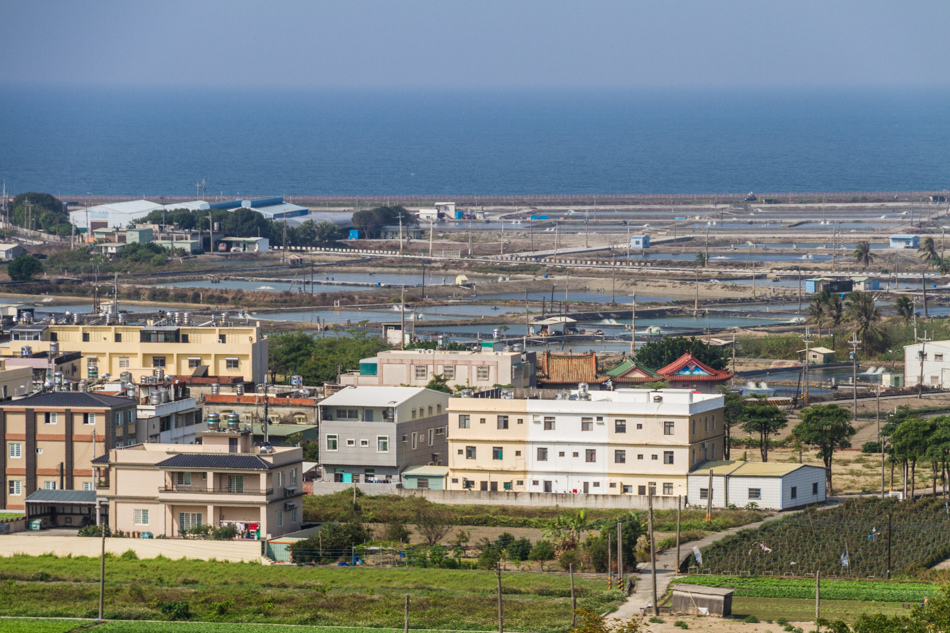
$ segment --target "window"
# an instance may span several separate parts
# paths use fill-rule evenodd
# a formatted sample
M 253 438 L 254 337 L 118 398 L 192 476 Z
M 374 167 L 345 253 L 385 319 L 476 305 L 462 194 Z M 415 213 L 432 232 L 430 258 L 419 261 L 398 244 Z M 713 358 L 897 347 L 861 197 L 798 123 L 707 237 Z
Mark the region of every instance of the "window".
M 118 342 L 116 343 L 122 342 L 122 334 L 120 333 L 114 333 L 114 342 Z
M 83 482 L 82 486 L 82 490 L 85 491 L 92 491 L 94 490 L 94 486 L 92 482 Z
M 626 433 L 626 420 L 620 419 L 615 420 L 615 433 Z
M 418 436 L 416 432 L 412 432 L 414 433 L 411 433 L 411 449 L 414 450 L 417 448 L 418 444 Z
M 177 472 L 176 475 L 176 481 L 177 485 L 182 486 L 190 486 L 192 482 L 191 481 L 191 472 Z
M 430 428 L 427 432 L 428 445 L 433 447 L 434 443 L 434 436 L 435 430 L 434 428 Z
M 497 418 L 497 429 L 503 430 L 507 430 L 509 427 L 509 416 L 505 415 L 498 415 Z
M 593 482 L 593 487 L 600 487 L 600 482 Z
M 493 460 L 503 460 L 503 447 L 492 447 L 492 456 Z
M 346 441 L 346 445 L 349 447 L 355 447 L 355 439 L 347 439 Z
M 133 509 L 133 523 L 136 525 L 149 525 L 149 509 Z
M 377 452 L 384 453 L 388 452 L 388 436 L 377 436 Z
M 202 513 L 189 513 L 183 512 L 179 514 L 179 531 L 183 532 L 192 528 L 202 525 L 203 523 L 202 519 L 203 517 Z
M 82 335 L 82 342 L 90 342 L 90 334 L 87 332 L 83 332 Z
M 575 459 L 576 458 L 579 456 L 579 453 L 577 452 L 573 452 L 572 455 Z
M 425 379 L 427 375 L 427 366 L 423 365 L 417 365 L 414 367 L 415 377 L 417 379 Z
M 663 458 L 664 464 L 674 464 L 674 451 L 664 451 Z
M 188 368 L 191 369 L 195 369 L 199 367 L 201 362 L 201 358 L 189 358 L 188 361 Z
M 709 424 L 708 417 L 707 415 L 704 419 L 704 431 L 708 433 L 709 429 Z
M 36 448 L 35 450 L 35 454 L 42 454 L 44 451 L 44 449 L 42 448 Z
M 8 447 L 8 453 L 10 458 L 22 458 L 22 443 L 10 443 Z
M 55 481 L 45 481 L 44 484 L 44 489 L 49 490 L 56 490 L 57 488 L 57 482 Z
M 83 413 L 83 425 L 96 425 L 96 413 Z
M 338 435 L 326 435 L 326 450 L 331 451 L 338 451 Z
M 364 448 L 369 446 L 369 440 L 367 439 L 361 439 L 360 442 L 360 446 Z
M 336 411 L 336 415 L 337 419 L 358 419 L 358 409 L 339 409 L 339 407 Z
M 130 364 L 130 360 L 129 357 L 119 357 L 119 368 L 129 368 Z
M 585 461 L 588 463 L 592 463 L 596 462 L 596 449 L 586 449 L 585 454 Z
M 153 368 L 162 368 L 166 367 L 166 360 L 164 356 L 152 356 L 152 364 Z
M 935 353 L 934 356 L 934 361 L 937 362 L 942 362 L 944 357 L 943 353 Z
M 655 460 L 654 461 L 658 460 L 658 455 L 656 454 L 652 454 L 651 456 L 651 460 Z
M 812 485 L 812 493 L 813 495 L 817 495 L 819 491 L 818 490 L 818 483 L 816 482 L 815 481 Z
M 796 499 L 797 497 L 797 487 L 792 486 L 790 492 L 790 498 L 792 499 Z
M 664 435 L 674 435 L 674 421 L 664 421 Z
M 558 455 L 558 457 L 562 457 L 561 458 L 565 457 L 565 453 L 564 451 L 560 451 Z
M 716 429 L 716 416 L 714 413 L 712 416 L 712 430 L 715 431 Z
M 117 412 L 115 415 L 115 425 L 117 426 L 121 426 L 124 422 L 124 416 L 123 412 Z
M 555 418 L 552 416 L 545 416 L 543 422 L 543 429 L 546 431 L 551 431 L 555 430 Z
M 489 367 L 476 367 L 476 380 L 489 380 Z
M 537 461 L 548 461 L 548 449 L 540 447 L 537 450 Z
M 584 432 L 593 430 L 593 418 L 589 417 L 581 417 L 581 431 Z
M 692 421 L 692 434 L 696 435 L 696 421 L 694 418 Z
M 226 358 L 226 369 L 239 369 L 239 365 L 240 363 L 238 358 Z
M 189 343 L 189 334 L 185 333 L 181 333 L 181 342 L 184 343 Z
M 641 496 L 645 496 L 646 494 L 646 486 L 642 485 L 638 486 L 638 492 L 637 494 Z
M 413 408 L 411 411 L 411 417 L 412 419 L 416 419 L 417 415 L 417 408 Z
M 673 493 L 673 483 L 669 482 L 665 482 L 663 485 L 663 494 L 666 495 L 672 495 Z
M 521 425 L 521 424 L 525 423 L 524 422 L 523 418 L 518 418 L 517 420 L 517 424 Z
M 476 459 L 476 446 L 466 446 L 465 451 L 465 455 L 466 459 Z
M 644 459 L 644 455 L 642 454 L 638 454 L 637 457 L 638 460 L 642 460 Z
M 290 482 L 292 485 L 296 485 L 298 480 L 297 475 L 297 468 L 293 468 L 291 471 L 291 478 Z
M 708 488 L 700 488 L 700 499 L 709 499 Z
M 21 487 L 21 482 L 18 480 L 10 480 L 8 483 L 8 491 L 10 496 L 19 496 L 22 494 Z
M 626 450 L 615 450 L 615 463 L 625 463 L 626 459 Z
M 515 455 L 516 457 L 520 457 L 522 455 L 522 451 L 518 450 L 519 451 L 515 451 Z
M 278 527 L 284 526 L 283 525 L 283 511 L 278 511 L 277 516 L 277 521 Z
M 53 412 L 46 412 L 44 415 L 44 420 L 45 424 L 49 424 L 53 425 L 57 424 L 57 413 Z
M 656 496 L 656 483 L 654 482 L 648 482 L 648 491 L 650 496 Z
M 638 430 L 642 430 L 643 426 L 642 427 L 642 423 L 638 423 L 636 426 L 637 431 Z
M 480 418 L 479 421 L 480 424 L 485 424 L 487 420 L 487 418 Z
M 226 334 L 222 334 L 224 333 L 218 335 L 218 342 L 221 343 L 226 343 Z
M 443 377 L 447 380 L 454 380 L 455 376 L 455 366 L 448 365 L 443 367 Z
M 622 487 L 622 491 L 623 493 L 632 494 L 633 490 L 633 486 L 631 485 L 623 485 Z

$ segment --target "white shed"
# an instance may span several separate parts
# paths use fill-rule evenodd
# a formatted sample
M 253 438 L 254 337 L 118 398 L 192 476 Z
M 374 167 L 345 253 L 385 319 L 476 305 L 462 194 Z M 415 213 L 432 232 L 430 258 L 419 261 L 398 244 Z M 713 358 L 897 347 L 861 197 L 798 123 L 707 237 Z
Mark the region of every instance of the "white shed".
M 704 507 L 707 503 L 709 492 L 709 475 L 712 470 L 712 506 L 725 507 L 732 505 L 743 507 L 750 503 L 756 503 L 759 508 L 786 510 L 826 501 L 826 477 L 824 467 L 792 463 L 769 463 L 733 461 L 708 462 L 687 476 L 687 502 L 692 505 Z

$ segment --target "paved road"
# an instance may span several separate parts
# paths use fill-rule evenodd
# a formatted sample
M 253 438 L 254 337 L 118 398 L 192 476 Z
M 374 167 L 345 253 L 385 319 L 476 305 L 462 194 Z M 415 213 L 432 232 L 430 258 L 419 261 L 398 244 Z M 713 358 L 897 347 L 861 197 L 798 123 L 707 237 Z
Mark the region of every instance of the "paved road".
M 640 615 L 640 609 L 652 603 L 652 577 L 650 564 L 639 564 L 637 573 L 641 576 L 631 596 L 609 617 L 625 620 Z M 660 598 L 666 591 L 671 581 L 677 575 L 676 547 L 657 553 L 657 594 Z M 774 513 L 769 517 L 762 521 L 734 528 L 708 536 L 698 541 L 694 541 L 681 545 L 681 553 L 684 558 L 692 555 L 692 547 L 697 546 L 702 550 L 716 541 L 730 534 L 743 530 L 756 528 L 766 521 L 782 516 L 778 513 Z

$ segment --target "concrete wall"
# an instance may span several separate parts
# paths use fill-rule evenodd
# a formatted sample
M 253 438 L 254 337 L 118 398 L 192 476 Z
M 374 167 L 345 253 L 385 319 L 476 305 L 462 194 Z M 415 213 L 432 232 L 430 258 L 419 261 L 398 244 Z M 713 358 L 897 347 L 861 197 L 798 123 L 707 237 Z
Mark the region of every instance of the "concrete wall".
M 106 538 L 106 551 L 117 556 L 131 549 L 141 558 L 154 558 L 161 555 L 171 559 L 187 558 L 205 560 L 215 559 L 220 561 L 241 562 L 258 562 L 261 558 L 261 542 L 190 540 L 176 539 L 160 540 L 121 538 Z M 19 553 L 35 556 L 50 553 L 60 556 L 66 555 L 99 557 L 102 542 L 99 538 L 71 536 L 48 536 L 21 533 L 0 537 L 0 555 L 10 556 Z
M 317 495 L 322 495 L 333 494 L 344 490 L 348 490 L 352 491 L 354 484 L 363 494 L 372 495 L 398 494 L 397 484 L 366 483 L 360 482 L 356 484 L 327 481 L 314 481 L 312 484 L 312 494 Z
M 462 491 L 458 490 L 414 490 L 398 489 L 399 496 L 421 496 L 434 503 L 457 505 L 506 505 L 538 507 L 591 508 L 647 510 L 649 502 L 647 496 L 634 496 L 591 494 L 559 494 L 551 493 Z M 655 509 L 676 509 L 678 496 L 654 496 L 653 505 Z

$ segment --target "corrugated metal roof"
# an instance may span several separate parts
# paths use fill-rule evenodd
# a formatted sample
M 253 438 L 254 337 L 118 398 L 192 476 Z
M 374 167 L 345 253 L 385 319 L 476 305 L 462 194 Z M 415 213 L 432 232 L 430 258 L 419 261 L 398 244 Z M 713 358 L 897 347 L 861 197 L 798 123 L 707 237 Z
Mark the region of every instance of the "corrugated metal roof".
M 108 464 L 110 458 L 108 452 L 102 455 L 91 460 L 91 463 L 96 464 Z
M 725 475 L 747 477 L 781 477 L 802 468 L 823 468 L 815 465 L 791 463 L 774 463 L 731 461 L 708 462 L 689 474 L 693 475 L 708 476 L 711 469 L 714 476 L 721 476 Z
M 396 406 L 428 390 L 422 387 L 387 387 L 360 386 L 356 387 L 348 387 L 321 401 L 319 405 L 338 406 L 385 407 Z M 446 399 L 446 405 L 448 400 L 448 394 L 444 394 Z
M 709 595 L 726 596 L 734 594 L 734 590 L 730 588 L 712 587 L 676 583 L 672 587 L 673 592 L 683 592 L 698 595 Z
M 38 407 L 61 408 L 69 407 L 84 408 L 111 408 L 134 404 L 134 401 L 130 399 L 85 392 L 48 392 L 35 394 L 18 400 L 1 403 L 0 408 L 29 408 Z
M 42 489 L 34 492 L 26 498 L 26 503 L 52 503 L 77 504 L 90 504 L 95 505 L 97 495 L 96 491 L 67 490 L 52 490 Z
M 444 477 L 448 474 L 450 468 L 443 466 L 425 465 L 406 468 L 402 473 L 403 477 L 409 476 Z
M 256 455 L 246 455 L 230 454 L 178 454 L 155 465 L 162 468 L 177 468 L 254 470 L 269 470 L 274 466 Z

